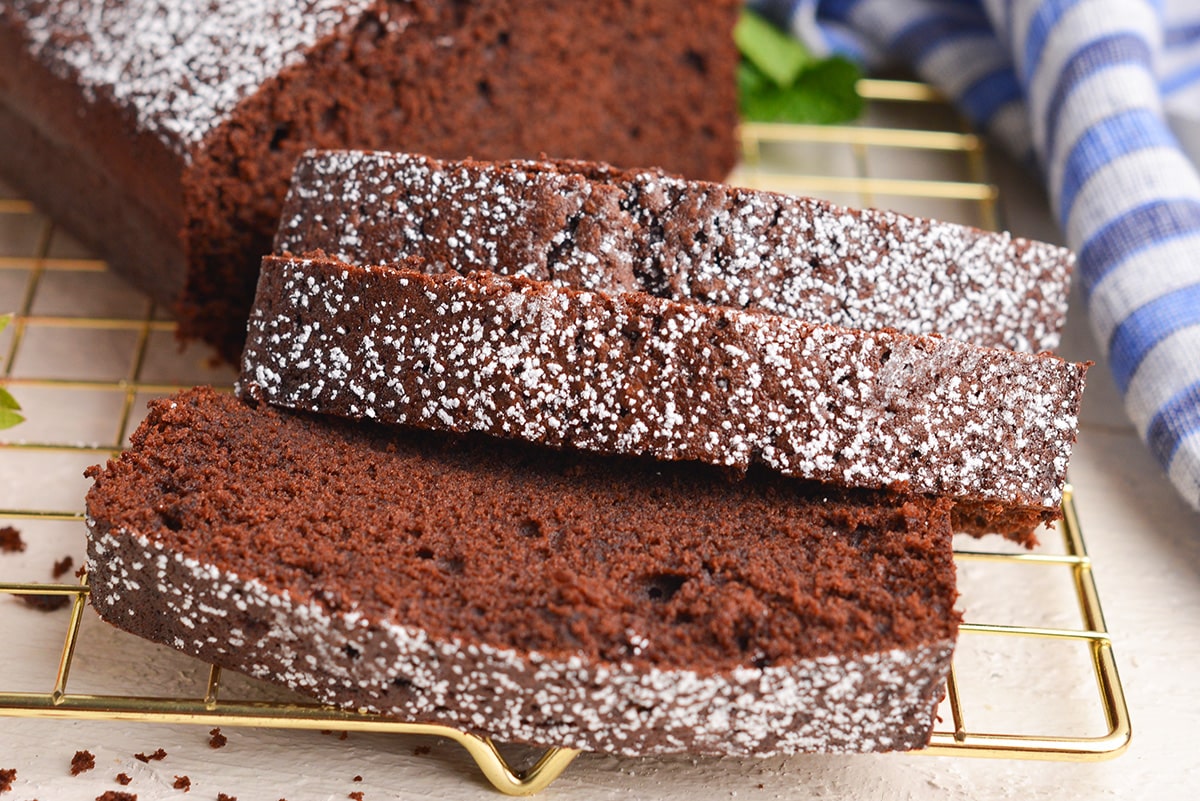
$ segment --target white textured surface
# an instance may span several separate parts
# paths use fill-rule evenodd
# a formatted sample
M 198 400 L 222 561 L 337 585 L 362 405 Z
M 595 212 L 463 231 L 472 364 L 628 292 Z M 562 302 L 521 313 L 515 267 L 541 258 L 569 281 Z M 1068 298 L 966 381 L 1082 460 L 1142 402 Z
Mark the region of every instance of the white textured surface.
M 637 760 L 582 755 L 541 797 L 551 801 L 614 799 L 797 801 L 804 799 L 974 799 L 978 801 L 1092 801 L 1098 799 L 1193 800 L 1200 778 L 1195 742 L 1200 701 L 1200 516 L 1185 507 L 1132 431 L 1102 364 L 1091 372 L 1070 472 L 1133 721 L 1134 737 L 1128 753 L 1111 762 L 1086 764 L 892 755 L 791 757 L 761 760 L 666 758 Z M 498 799 L 463 751 L 451 743 L 423 738 L 353 734 L 344 740 L 318 733 L 226 728 L 227 748 L 212 751 L 207 744 L 209 727 L 0 719 L 0 766 L 20 769 L 16 787 L 3 801 L 75 801 L 116 787 L 111 778 L 123 770 L 133 776 L 140 801 L 213 799 L 222 791 L 245 801 L 333 801 L 361 789 L 367 801 L 406 799 Z M 1018 717 L 1043 731 L 1061 731 L 1065 721 L 1096 735 L 1094 688 L 1067 661 L 1036 661 L 1010 651 L 1011 640 L 967 636 L 962 647 L 973 651 L 968 721 Z M 203 693 L 203 673 L 197 663 L 120 635 L 90 616 L 83 629 L 87 648 L 71 682 L 79 691 L 129 689 L 129 677 L 146 690 Z M 24 689 L 50 689 L 63 619 L 34 615 L 8 599 L 0 599 L 0 629 L 5 679 Z M 1014 622 L 1001 615 L 1029 615 L 1073 599 L 1054 578 L 1032 586 L 1017 575 L 977 565 L 963 575 L 967 616 L 994 622 Z M 49 562 L 70 551 L 82 557 L 82 526 L 18 523 L 32 542 L 26 555 L 0 557 L 0 577 L 41 576 Z M 71 471 L 43 473 L 0 453 L 0 508 L 13 507 L 12 483 L 36 488 L 45 506 L 82 509 L 82 481 Z M 1045 206 L 1023 192 L 1026 175 L 1009 165 L 1001 175 L 1010 224 L 1022 234 L 1042 238 L 1055 236 Z M 1063 353 L 1073 359 L 1097 358 L 1084 318 L 1076 312 L 1069 318 Z M 67 773 L 72 754 L 83 747 L 97 754 L 97 769 L 77 778 Z M 72 406 L 47 402 L 29 410 L 30 418 L 51 418 Z M 161 746 L 170 753 L 165 761 L 143 764 L 131 756 Z M 191 794 L 171 789 L 175 774 L 192 778 Z M 0 303 L 16 304 L 22 284 L 10 295 L 0 282 Z M 1047 625 L 1078 625 L 1077 618 L 1051 616 Z M 244 697 L 248 683 L 228 677 L 234 692 Z M 162 353 L 175 354 L 168 339 Z

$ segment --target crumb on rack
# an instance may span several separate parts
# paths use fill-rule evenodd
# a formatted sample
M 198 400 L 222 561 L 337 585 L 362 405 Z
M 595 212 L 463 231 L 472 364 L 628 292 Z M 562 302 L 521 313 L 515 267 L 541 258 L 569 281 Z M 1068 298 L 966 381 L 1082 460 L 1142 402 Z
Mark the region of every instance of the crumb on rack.
M 8 791 L 12 789 L 12 783 L 15 779 L 17 775 L 17 771 L 14 767 L 7 769 L 0 769 L 0 793 Z
M 186 792 L 190 792 L 191 783 L 190 779 L 187 775 L 179 776 L 177 774 L 174 778 L 173 788 L 179 790 Z
M 132 781 L 132 777 L 127 774 L 123 772 L 115 776 L 115 781 L 119 784 L 123 786 L 129 785 Z
M 237 801 L 237 797 L 228 795 L 222 792 L 218 792 L 217 801 Z
M 425 755 L 431 753 L 432 749 L 431 746 L 425 745 L 420 745 L 413 748 L 413 756 L 420 756 Z
M 223 748 L 227 743 L 227 737 L 222 734 L 220 728 L 218 727 L 210 730 L 209 746 L 214 749 Z
M 352 780 L 354 782 L 362 782 L 364 778 L 360 775 L 355 775 Z
M 0 527 L 0 551 L 10 553 L 21 552 L 25 550 L 26 546 L 20 535 L 20 533 L 15 527 L 9 526 Z
M 161 747 L 151 754 L 139 753 L 135 754 L 134 758 L 142 762 L 147 763 L 151 761 L 157 761 L 165 759 L 167 752 Z
M 52 571 L 53 578 L 58 579 L 65 575 L 74 565 L 74 560 L 71 555 L 67 555 L 62 559 L 55 562 Z
M 95 767 L 95 756 L 90 752 L 86 750 L 80 750 L 75 753 L 71 761 L 70 772 L 72 776 L 91 770 Z
M 353 801 L 363 801 L 364 793 L 360 791 L 355 791 L 348 794 L 348 798 L 353 799 Z

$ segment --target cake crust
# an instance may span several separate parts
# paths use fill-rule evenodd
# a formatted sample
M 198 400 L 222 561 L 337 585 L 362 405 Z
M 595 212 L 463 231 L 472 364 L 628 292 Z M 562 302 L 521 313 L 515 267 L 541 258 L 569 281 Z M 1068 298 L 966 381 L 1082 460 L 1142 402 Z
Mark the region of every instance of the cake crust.
M 977 347 L 951 339 L 851 330 L 723 307 L 667 301 L 643 294 L 606 295 L 489 273 L 433 275 L 395 267 L 360 268 L 320 256 L 265 258 L 239 386 L 272 403 L 292 408 L 453 431 L 471 431 L 593 451 L 647 455 L 666 460 L 697 460 L 743 472 L 754 463 L 801 478 L 859 487 L 903 486 L 912 492 L 953 497 L 969 504 L 995 504 L 1020 523 L 1013 532 L 1024 536 L 1040 522 L 1057 519 L 1087 366 L 1055 358 Z
M 398 431 L 292 414 L 201 389 L 156 402 L 124 456 L 90 472 L 88 565 L 94 608 L 110 623 L 218 664 L 286 684 L 330 703 L 447 724 L 508 740 L 629 754 L 681 752 L 754 755 L 803 751 L 867 751 L 919 747 L 927 740 L 953 648 L 957 618 L 947 502 L 869 492 L 842 492 L 762 474 L 734 485 L 707 467 L 575 455 L 490 440 Z

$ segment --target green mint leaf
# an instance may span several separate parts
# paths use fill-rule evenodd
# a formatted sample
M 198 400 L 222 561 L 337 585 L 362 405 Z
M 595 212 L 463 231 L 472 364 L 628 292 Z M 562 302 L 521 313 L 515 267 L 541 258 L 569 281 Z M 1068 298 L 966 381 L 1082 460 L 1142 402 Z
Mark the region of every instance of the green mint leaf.
M 0 409 L 8 409 L 19 410 L 21 407 L 14 397 L 4 388 L 0 386 Z
M 0 430 L 10 428 L 24 421 L 24 417 L 12 409 L 0 408 Z
M 767 85 L 748 74 L 743 77 L 744 70 L 739 70 L 739 88 L 741 92 L 741 111 L 744 118 L 751 121 L 829 124 L 853 120 L 861 114 L 864 104 L 855 87 L 861 75 L 858 66 L 842 57 L 835 56 L 818 62 L 803 71 L 792 86 L 784 88 Z
M 813 57 L 804 45 L 754 12 L 744 8 L 734 29 L 734 39 L 744 59 L 750 62 L 776 85 L 782 87 L 791 86 L 803 69 L 813 61 Z

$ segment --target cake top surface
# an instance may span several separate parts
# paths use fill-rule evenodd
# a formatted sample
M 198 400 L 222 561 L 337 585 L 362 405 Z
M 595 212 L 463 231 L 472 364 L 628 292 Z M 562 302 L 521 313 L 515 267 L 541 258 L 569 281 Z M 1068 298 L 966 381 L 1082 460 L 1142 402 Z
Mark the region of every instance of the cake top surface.
M 629 290 L 627 259 L 632 259 L 639 289 L 663 297 L 750 308 L 854 328 L 894 328 L 912 334 L 938 333 L 978 344 L 1032 352 L 1054 349 L 1060 340 L 1074 255 L 1066 248 L 995 232 L 874 209 L 850 209 L 821 200 L 679 178 L 654 170 L 622 170 L 602 164 L 573 161 L 480 162 L 439 160 L 419 154 L 348 151 L 309 151 L 297 165 L 275 243 L 276 253 L 321 250 L 354 264 L 390 263 L 411 255 L 426 258 L 435 271 L 485 269 L 604 291 Z M 546 197 L 560 191 L 583 197 L 564 215 Z M 581 263 L 577 269 L 545 269 L 549 260 Z
M 431 637 L 471 639 L 551 656 L 577 654 L 603 661 L 685 665 L 701 671 L 916 646 L 954 637 L 954 573 L 946 503 L 873 492 L 846 492 L 762 474 L 735 483 L 713 468 L 573 454 L 494 440 L 352 424 L 252 406 L 202 388 L 153 404 L 129 451 L 102 471 L 88 499 L 89 514 L 102 530 L 123 530 L 187 557 L 300 599 L 312 599 L 330 613 L 362 614 L 424 629 Z
M 266 80 L 303 59 L 306 50 L 375 3 L 371 0 L 208 0 L 202 3 L 162 0 L 8 0 L 0 16 L 13 18 L 23 25 L 27 48 L 61 78 L 78 82 L 89 99 L 106 99 L 131 112 L 138 129 L 157 135 L 173 150 L 187 159 L 193 147 L 228 117 L 236 105 Z

